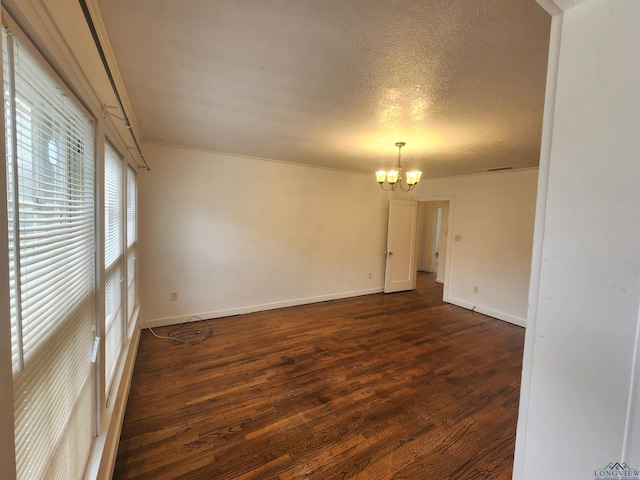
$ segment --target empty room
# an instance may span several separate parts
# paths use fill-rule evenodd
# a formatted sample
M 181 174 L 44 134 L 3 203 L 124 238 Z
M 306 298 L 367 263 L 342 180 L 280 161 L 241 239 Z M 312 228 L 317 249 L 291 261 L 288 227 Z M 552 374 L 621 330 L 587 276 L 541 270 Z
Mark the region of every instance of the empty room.
M 640 478 L 640 214 L 640 121 L 639 2 L 628 0 L 1 0 L 4 107 L 2 139 L 6 155 L 0 241 L 0 479 L 325 479 L 338 478 L 555 479 Z

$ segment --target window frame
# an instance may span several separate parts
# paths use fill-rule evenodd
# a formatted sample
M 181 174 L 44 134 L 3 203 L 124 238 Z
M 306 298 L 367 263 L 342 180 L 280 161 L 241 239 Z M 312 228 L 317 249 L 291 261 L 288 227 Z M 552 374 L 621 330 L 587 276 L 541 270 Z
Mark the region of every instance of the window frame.
M 18 28 L 7 28 L 3 33 L 3 58 L 5 47 L 8 61 L 3 63 L 3 77 L 10 87 L 5 89 L 5 127 L 2 132 L 10 141 L 6 142 L 5 167 L 12 180 L 4 182 L 11 197 L 13 230 L 11 234 L 14 247 L 8 258 L 13 258 L 15 311 L 24 313 L 23 319 L 34 314 L 26 308 L 37 307 L 38 317 L 15 325 L 20 337 L 20 360 L 13 373 L 14 407 L 17 422 L 14 434 L 17 446 L 27 452 L 23 458 L 42 458 L 43 463 L 32 466 L 44 474 L 84 471 L 83 458 L 91 455 L 91 445 L 86 446 L 79 462 L 71 457 L 47 456 L 29 446 L 35 438 L 41 439 L 43 448 L 54 445 L 63 447 L 52 427 L 54 418 L 58 420 L 56 431 L 71 431 L 71 436 L 61 442 L 77 442 L 94 437 L 91 421 L 95 416 L 93 371 L 87 343 L 91 344 L 95 329 L 97 296 L 96 271 L 96 190 L 95 165 L 96 119 L 73 95 L 66 85 Z M 47 132 L 47 119 L 62 126 L 55 136 L 67 147 L 64 163 L 55 169 L 48 168 L 52 130 Z M 40 435 L 32 435 L 37 423 L 24 425 L 18 420 L 33 410 L 35 416 L 46 410 L 47 423 L 42 421 Z M 18 122 L 20 102 L 29 110 L 28 124 Z M 34 475 L 30 462 L 18 464 L 18 470 L 29 476 Z M 41 332 L 25 343 L 25 328 L 37 329 Z M 60 392 L 68 392 L 79 397 L 70 405 Z M 22 149 L 21 139 L 24 132 L 29 132 L 26 149 Z M 68 251 L 66 238 L 73 238 L 74 254 Z M 59 291 L 65 303 L 52 301 Z M 72 378 L 67 371 L 72 365 L 78 368 Z M 75 414 L 77 402 L 85 405 Z M 51 389 L 46 385 L 58 377 Z M 61 402 L 49 402 L 49 398 L 59 398 Z M 30 168 L 31 182 L 25 171 Z M 29 388 L 22 388 L 23 382 L 28 382 Z M 74 383 L 58 382 L 64 378 Z M 28 79 L 34 79 L 32 89 Z
M 137 173 L 140 167 L 127 143 L 129 127 L 119 125 L 117 117 L 108 114 L 109 105 L 114 101 L 104 97 L 93 88 L 83 70 L 66 45 L 56 44 L 56 49 L 47 51 L 46 59 L 3 7 L 2 12 L 3 23 L 23 42 L 36 57 L 40 66 L 53 76 L 66 94 L 94 121 L 94 136 L 91 143 L 84 146 L 94 152 L 94 183 L 93 202 L 94 206 L 95 276 L 96 316 L 95 333 L 99 338 L 97 363 L 94 367 L 94 427 L 92 451 L 86 467 L 85 478 L 108 475 L 112 445 L 117 443 L 119 419 L 124 415 L 124 401 L 132 373 L 140 332 L 138 325 L 139 302 L 137 285 L 139 265 L 134 261 L 134 281 L 136 286 L 132 308 L 124 307 L 127 317 L 123 331 L 123 348 L 119 354 L 113 383 L 109 391 L 101 387 L 105 377 L 104 346 L 104 328 L 105 322 L 103 297 L 105 292 L 103 227 L 104 184 L 103 159 L 102 152 L 106 138 L 120 152 L 125 152 L 122 169 L 132 168 L 136 175 L 136 192 L 138 183 Z M 0 444 L 4 445 L 8 438 L 12 439 L 8 444 L 12 450 L 14 441 L 11 382 L 0 396 L 0 405 L 6 406 L 10 421 L 0 427 Z M 0 455 L 1 460 L 11 455 L 11 462 L 2 462 L 5 473 L 15 472 L 15 458 L 6 448 Z M 0 227 L 5 236 L 0 242 L 0 254 L 8 258 L 8 233 L 6 224 Z M 55 19 L 38 15 L 38 22 L 28 27 L 32 30 L 40 25 L 55 26 Z M 11 380 L 11 352 L 0 346 L 3 370 L 8 360 L 10 380 Z M 0 305 L 8 314 L 10 309 L 7 292 L 0 292 Z M 23 15 L 28 19 L 37 13 L 30 4 L 24 5 Z M 64 82 L 51 65 L 63 66 Z M 0 204 L 3 209 L 3 219 L 8 219 L 6 197 Z M 4 259 L 0 264 L 0 270 L 8 272 L 9 264 Z M 51 151 L 52 146 L 42 143 L 42 149 Z M 46 34 L 58 34 L 55 29 L 46 29 Z M 127 252 L 126 240 L 123 238 L 123 249 Z M 136 215 L 136 253 L 137 249 L 137 219 Z M 122 295 L 126 306 L 128 295 Z M 126 209 L 126 198 L 123 202 L 123 209 Z M 7 279 L 2 285 L 10 286 Z M 5 161 L 5 169 L 0 171 L 7 175 Z M 35 36 L 36 40 L 43 41 L 41 37 Z M 6 378 L 0 373 L 0 380 Z M 126 193 L 126 183 L 122 186 Z M 137 195 L 135 199 L 137 214 Z M 60 152 L 60 145 L 55 148 Z M 5 338 L 10 338 L 9 331 Z

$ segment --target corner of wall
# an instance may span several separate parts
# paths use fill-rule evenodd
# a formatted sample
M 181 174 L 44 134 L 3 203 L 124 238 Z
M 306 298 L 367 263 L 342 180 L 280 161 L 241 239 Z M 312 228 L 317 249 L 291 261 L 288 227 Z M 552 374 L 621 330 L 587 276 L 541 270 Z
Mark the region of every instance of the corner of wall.
M 542 136 L 538 180 L 536 208 L 532 254 L 530 285 L 528 300 L 529 307 L 527 314 L 523 364 L 520 394 L 520 401 L 514 459 L 513 480 L 519 480 L 524 478 L 524 456 L 526 432 L 528 421 L 529 398 L 533 363 L 533 353 L 535 341 L 537 310 L 540 275 L 542 259 L 542 247 L 544 238 L 546 205 L 552 142 L 556 93 L 563 15 L 559 10 L 552 18 L 550 36 Z

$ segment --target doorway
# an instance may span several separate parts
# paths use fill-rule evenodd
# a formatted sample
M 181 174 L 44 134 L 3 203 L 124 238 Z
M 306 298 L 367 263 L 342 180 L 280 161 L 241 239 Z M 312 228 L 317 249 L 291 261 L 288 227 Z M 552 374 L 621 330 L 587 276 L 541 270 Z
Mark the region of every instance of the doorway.
M 418 271 L 425 272 L 434 273 L 436 282 L 445 284 L 445 280 L 447 271 L 447 252 L 450 208 L 450 200 L 429 200 L 427 201 L 419 201 L 418 208 Z
M 438 264 L 440 248 L 440 238 L 442 230 L 441 228 L 442 220 L 443 206 L 436 206 L 435 211 L 435 223 L 433 245 L 433 257 L 431 262 L 433 266 L 436 273 L 438 272 Z M 443 281 L 439 282 L 443 284 Z M 436 281 L 438 281 L 436 277 Z

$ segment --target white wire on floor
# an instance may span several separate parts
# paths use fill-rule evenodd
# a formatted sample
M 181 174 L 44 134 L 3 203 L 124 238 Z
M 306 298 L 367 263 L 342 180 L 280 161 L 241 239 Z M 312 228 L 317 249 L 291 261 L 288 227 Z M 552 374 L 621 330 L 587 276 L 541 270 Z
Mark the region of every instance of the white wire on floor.
M 192 345 L 196 345 L 205 341 L 212 333 L 212 328 L 208 321 L 197 316 L 192 316 L 187 322 L 179 325 L 168 332 L 168 335 L 165 336 L 157 334 L 150 326 L 145 323 L 145 327 L 149 329 L 154 336 L 160 339 L 168 339 L 180 343 Z

